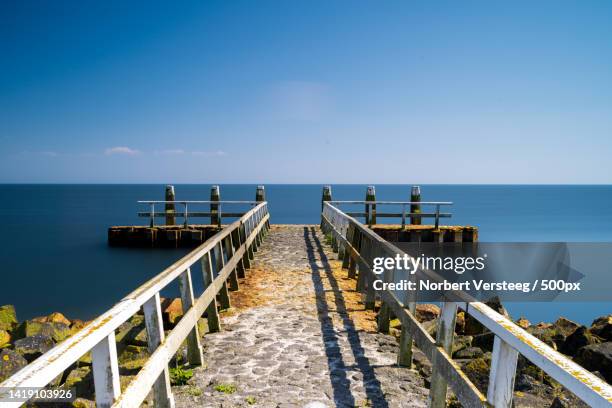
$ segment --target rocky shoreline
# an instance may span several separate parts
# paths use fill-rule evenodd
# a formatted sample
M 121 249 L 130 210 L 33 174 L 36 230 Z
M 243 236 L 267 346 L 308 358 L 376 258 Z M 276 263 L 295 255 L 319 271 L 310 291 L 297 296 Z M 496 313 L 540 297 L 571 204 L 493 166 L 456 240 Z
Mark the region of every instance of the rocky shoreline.
M 77 319 L 68 319 L 63 314 L 56 312 L 49 315 L 19 322 L 13 305 L 0 306 L 0 383 L 57 344 L 74 334 L 88 323 Z M 516 319 L 516 324 L 607 382 L 612 384 L 612 314 L 596 318 L 589 328 L 562 317 L 555 322 L 532 324 L 524 318 Z M 453 347 L 453 359 L 459 364 L 470 379 L 482 392 L 486 393 L 494 335 L 486 330 L 480 323 L 460 311 L 457 316 L 456 332 Z M 515 406 L 573 407 L 585 405 L 537 367 L 521 356 L 518 363 L 515 390 Z M 143 315 L 137 314 L 117 329 L 116 334 L 122 389 L 126 386 L 146 361 L 149 355 L 146 345 L 146 332 Z M 91 367 L 91 356 L 86 354 L 49 385 L 58 387 L 75 388 L 79 397 L 73 404 L 74 407 L 93 407 L 93 381 Z M 440 308 L 433 304 L 420 304 L 417 308 L 417 318 L 431 335 L 435 335 Z M 165 329 L 173 328 L 183 314 L 180 299 L 164 299 L 162 304 Z M 422 353 L 416 351 L 414 355 L 415 368 L 424 379 L 427 387 L 431 374 L 431 365 Z M 391 321 L 390 333 L 399 339 L 401 327 L 398 319 Z M 507 312 L 498 300 L 486 303 L 500 313 L 508 316 Z M 208 330 L 206 319 L 200 319 L 200 332 L 205 334 Z M 178 353 L 178 361 L 171 362 L 176 366 L 184 361 L 185 349 Z
M 562 317 L 553 323 L 542 323 L 532 324 L 525 318 L 520 318 L 514 322 L 534 336 L 607 382 L 612 384 L 612 314 L 595 319 L 589 328 Z M 459 311 L 457 318 L 452 356 L 473 383 L 485 394 L 487 389 L 494 335 L 474 319 Z M 515 386 L 514 406 L 555 408 L 587 406 L 540 369 L 522 356 L 519 356 Z M 431 335 L 435 337 L 438 317 L 440 312 L 439 307 L 433 304 L 419 304 L 417 308 L 417 318 Z M 431 375 L 431 365 L 422 354 L 415 353 L 415 366 L 427 380 Z M 509 314 L 497 298 L 486 303 L 498 312 L 510 318 Z M 399 338 L 401 325 L 397 319 L 391 322 L 391 334 Z
M 19 322 L 13 305 L 0 306 L 0 383 L 47 351 L 77 332 L 89 323 L 78 319 L 69 319 L 59 312 Z M 122 391 L 143 366 L 149 356 L 144 318 L 143 314 L 136 314 L 116 330 L 117 349 Z M 50 383 L 50 387 L 72 388 L 76 389 L 77 400 L 72 403 L 73 407 L 84 408 L 95 407 L 91 353 L 87 353 Z M 165 329 L 172 329 L 183 315 L 181 300 L 177 299 L 162 299 L 163 316 Z M 186 361 L 186 347 L 182 347 L 170 366 L 177 367 Z M 200 334 L 208 332 L 207 320 L 200 318 L 199 323 Z

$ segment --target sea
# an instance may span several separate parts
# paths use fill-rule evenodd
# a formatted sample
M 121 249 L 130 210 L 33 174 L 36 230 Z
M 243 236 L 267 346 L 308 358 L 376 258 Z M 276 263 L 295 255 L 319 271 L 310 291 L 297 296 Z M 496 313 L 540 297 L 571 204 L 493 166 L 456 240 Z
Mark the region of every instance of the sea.
M 112 248 L 107 245 L 107 228 L 118 225 L 148 225 L 149 219 L 136 216 L 139 211 L 147 211 L 149 207 L 138 200 L 164 200 L 165 185 L 151 185 L 6 184 L 0 186 L 0 304 L 14 304 L 20 321 L 58 310 L 70 318 L 90 319 L 102 313 L 134 289 L 186 254 L 186 249 L 152 249 Z M 604 185 L 421 185 L 422 201 L 448 201 L 453 203 L 447 210 L 453 215 L 443 223 L 451 225 L 473 225 L 479 227 L 479 240 L 487 242 L 612 242 L 612 186 Z M 294 185 L 267 184 L 265 188 L 272 223 L 287 224 L 318 224 L 320 220 L 322 184 Z M 596 317 L 612 313 L 612 303 L 587 302 L 581 303 L 515 303 L 505 305 L 514 319 L 523 316 L 533 322 L 553 321 L 562 316 L 587 325 Z M 376 200 L 395 201 L 409 201 L 411 184 L 401 185 L 376 185 Z M 220 186 L 222 200 L 255 200 L 256 185 L 229 184 Z M 175 185 L 176 200 L 209 200 L 211 185 Z M 333 200 L 364 200 L 367 185 L 332 185 Z M 224 211 L 240 210 L 249 206 L 226 205 Z M 189 222 L 208 223 L 207 219 L 194 219 Z M 206 208 L 192 205 L 190 211 Z M 400 222 L 389 218 L 386 222 Z

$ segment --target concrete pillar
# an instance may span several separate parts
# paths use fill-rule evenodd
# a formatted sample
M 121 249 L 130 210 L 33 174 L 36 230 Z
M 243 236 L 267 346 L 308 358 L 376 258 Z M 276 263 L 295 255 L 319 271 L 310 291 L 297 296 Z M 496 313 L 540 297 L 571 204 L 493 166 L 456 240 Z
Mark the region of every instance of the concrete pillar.
M 365 204 L 366 219 L 366 223 L 371 226 L 376 224 L 376 204 Z M 375 186 L 368 186 L 367 188 L 365 201 L 376 201 Z
M 165 206 L 166 221 L 166 225 L 175 225 L 175 203 L 166 203 Z M 165 190 L 165 201 L 176 201 L 175 194 L 175 190 L 173 185 L 166 185 Z
M 221 218 L 219 212 L 219 205 L 211 203 L 210 205 L 211 219 L 211 225 L 216 225 L 220 227 L 221 225 Z M 220 194 L 220 186 L 216 185 L 211 186 L 210 201 L 221 201 Z
M 419 186 L 412 186 L 411 192 L 411 196 L 410 201 L 413 202 L 421 202 L 421 194 Z M 410 223 L 413 225 L 421 225 L 421 216 L 410 216 Z M 411 204 L 410 209 L 410 213 L 421 213 L 421 208 L 420 204 Z

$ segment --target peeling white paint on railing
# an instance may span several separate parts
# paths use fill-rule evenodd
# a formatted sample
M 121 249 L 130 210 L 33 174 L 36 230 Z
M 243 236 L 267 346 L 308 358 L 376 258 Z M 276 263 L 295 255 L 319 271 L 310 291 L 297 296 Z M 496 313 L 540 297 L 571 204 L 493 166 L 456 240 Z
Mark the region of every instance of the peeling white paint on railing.
M 222 288 L 226 287 L 226 282 L 243 258 L 262 237 L 269 224 L 267 202 L 261 202 L 235 222 L 227 226 L 193 251 L 132 292 L 109 310 L 94 320 L 73 336 L 64 341 L 0 384 L 2 388 L 27 387 L 44 387 L 85 354 L 92 350 L 95 393 L 97 407 L 138 407 L 153 388 L 156 406 L 174 406 L 167 371 L 167 364 L 187 337 L 197 336 L 197 322 Z M 151 356 L 123 393 L 120 392 L 115 335 L 115 330 L 139 311 L 144 309 L 147 334 Z M 192 303 L 178 323 L 165 339 L 161 319 L 161 312 L 159 292 L 176 279 L 181 279 L 181 293 L 184 301 Z M 210 262 L 210 253 L 215 250 L 220 254 L 228 253 L 224 265 L 216 271 L 214 280 L 210 282 L 209 271 L 204 269 L 206 288 L 197 299 L 193 299 L 191 283 L 190 269 L 196 262 L 203 261 Z M 4 402 L 1 407 L 18 407 L 24 403 L 18 402 Z M 231 233 L 239 239 L 231 241 Z M 233 250 L 229 254 L 230 245 Z
M 457 306 L 473 317 L 495 334 L 490 376 L 487 397 L 482 395 L 453 361 L 448 352 L 448 336 L 454 333 L 447 326 L 451 323 L 450 312 L 439 320 L 438 338 L 434 341 L 418 322 L 414 315 L 413 299 L 399 300 L 392 292 L 384 291 L 379 294 L 385 304 L 402 322 L 402 331 L 407 330 L 410 339 L 402 338 L 402 344 L 409 344 L 414 340 L 418 346 L 432 362 L 433 367 L 432 384 L 430 395 L 430 406 L 443 406 L 446 394 L 446 380 L 464 406 L 503 407 L 511 407 L 517 360 L 519 353 L 529 360 L 586 403 L 593 407 L 612 407 L 612 386 L 553 349 L 483 303 L 473 301 L 457 302 L 454 307 L 449 307 L 451 301 L 443 304 L 442 311 L 455 311 Z M 367 272 L 367 279 L 379 279 L 371 270 L 371 260 L 367 255 L 375 245 L 382 253 L 393 257 L 398 254 L 403 257 L 404 252 L 382 238 L 370 229 L 328 202 L 324 202 L 322 217 L 322 226 L 325 232 L 331 233 L 344 254 L 359 266 L 360 270 Z M 371 248 L 360 252 L 355 243 L 361 241 L 361 248 Z M 423 271 L 429 276 L 436 275 L 430 271 Z M 353 239 L 354 234 L 359 234 L 359 239 Z

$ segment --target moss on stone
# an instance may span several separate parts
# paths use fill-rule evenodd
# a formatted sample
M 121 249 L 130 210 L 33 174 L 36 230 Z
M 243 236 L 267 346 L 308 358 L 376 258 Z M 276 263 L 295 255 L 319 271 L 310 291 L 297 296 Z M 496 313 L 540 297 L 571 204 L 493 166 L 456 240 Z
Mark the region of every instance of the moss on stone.
M 5 305 L 0 307 L 0 329 L 10 332 L 17 326 L 18 322 L 14 305 Z

